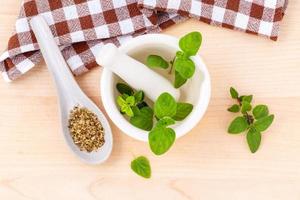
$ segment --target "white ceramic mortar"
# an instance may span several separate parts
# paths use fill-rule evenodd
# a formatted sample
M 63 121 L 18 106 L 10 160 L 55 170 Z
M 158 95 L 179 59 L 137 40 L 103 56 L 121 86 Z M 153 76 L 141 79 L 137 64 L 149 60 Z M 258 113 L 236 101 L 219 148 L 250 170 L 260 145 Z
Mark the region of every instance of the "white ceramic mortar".
M 187 102 L 193 104 L 194 108 L 187 118 L 180 122 L 178 122 L 172 126 L 176 133 L 176 137 L 178 138 L 188 133 L 193 128 L 196 126 L 203 116 L 209 103 L 211 91 L 210 77 L 206 66 L 200 56 L 199 55 L 191 57 L 196 66 L 196 70 L 194 76 L 185 83 L 185 85 L 180 88 L 181 95 L 179 101 L 182 102 Z M 180 50 L 178 44 L 178 39 L 174 37 L 162 34 L 150 34 L 139 36 L 130 40 L 118 48 L 125 53 L 141 62 L 145 63 L 147 56 L 151 54 L 159 55 L 163 57 L 167 60 L 172 60 L 177 51 Z M 104 107 L 111 120 L 116 124 L 121 131 L 134 138 L 141 141 L 148 141 L 148 132 L 140 129 L 130 124 L 120 112 L 119 108 L 116 103 L 116 98 L 119 94 L 116 88 L 116 84 L 122 80 L 108 69 L 103 68 L 101 80 L 101 94 Z M 158 73 L 162 74 L 171 81 L 175 74 L 168 75 L 168 70 L 160 69 L 155 69 Z M 148 83 L 151 84 L 156 84 L 159 88 L 159 83 Z

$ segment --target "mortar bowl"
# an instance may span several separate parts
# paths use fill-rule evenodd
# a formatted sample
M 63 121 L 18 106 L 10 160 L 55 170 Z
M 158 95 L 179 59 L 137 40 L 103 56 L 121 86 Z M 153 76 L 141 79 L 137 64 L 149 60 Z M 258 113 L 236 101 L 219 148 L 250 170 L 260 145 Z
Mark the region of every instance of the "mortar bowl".
M 195 64 L 196 68 L 194 76 L 185 83 L 180 89 L 180 97 L 179 102 L 184 102 L 191 103 L 194 107 L 192 112 L 182 121 L 176 122 L 176 124 L 171 126 L 176 131 L 176 139 L 186 134 L 197 125 L 202 118 L 206 111 L 210 100 L 211 88 L 210 76 L 205 64 L 200 56 L 196 55 L 191 58 Z M 137 60 L 145 64 L 147 56 L 153 54 L 162 56 L 166 61 L 171 61 L 180 49 L 178 45 L 179 39 L 175 37 L 163 34 L 148 34 L 146 35 L 138 36 L 128 41 L 120 46 L 119 49 L 123 52 Z M 101 80 L 101 96 L 104 107 L 108 115 L 113 122 L 122 132 L 135 139 L 147 142 L 148 140 L 148 132 L 133 126 L 120 112 L 120 110 L 116 102 L 117 97 L 119 94 L 116 88 L 116 84 L 119 82 L 124 82 L 122 79 L 107 69 L 103 68 Z M 173 82 L 174 74 L 170 75 L 166 69 L 153 69 L 158 73 Z M 153 107 L 153 103 L 146 100 L 149 105 Z M 151 84 L 156 84 L 159 88 L 159 83 L 148 83 Z

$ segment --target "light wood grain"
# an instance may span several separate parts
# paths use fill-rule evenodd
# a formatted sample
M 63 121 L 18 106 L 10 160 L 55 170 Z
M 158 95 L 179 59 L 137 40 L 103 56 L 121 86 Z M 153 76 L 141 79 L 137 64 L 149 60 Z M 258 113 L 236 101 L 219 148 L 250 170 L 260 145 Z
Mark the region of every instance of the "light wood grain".
M 60 132 L 56 94 L 51 80 L 44 64 L 40 64 L 19 80 L 10 84 L 0 81 L 0 200 L 19 200 L 32 199 L 36 200 L 69 199 L 77 200 L 98 199 L 104 200 L 121 199 L 170 199 L 174 200 L 189 199 L 197 200 L 202 199 L 214 200 L 219 199 L 238 200 L 245 199 L 300 200 L 300 118 L 300 22 L 299 18 L 300 2 L 296 0 L 291 0 L 280 30 L 280 37 L 278 42 L 238 32 L 215 27 L 193 20 L 170 28 L 164 33 L 180 36 L 193 30 L 201 31 L 204 37 L 201 53 L 207 64 L 212 78 L 212 99 L 208 110 L 203 120 L 186 136 L 179 140 L 169 153 L 161 157 L 154 157 L 145 143 L 136 141 L 123 134 L 112 123 L 114 138 L 114 148 L 109 161 L 100 166 L 88 166 L 83 164 L 69 152 Z M 232 102 L 228 95 L 228 88 L 233 85 L 237 87 L 241 92 L 255 94 L 255 103 L 267 103 L 276 117 L 274 124 L 263 136 L 261 149 L 253 155 L 249 152 L 244 135 L 233 136 L 226 133 L 226 128 L 233 116 L 224 109 Z M 20 0 L 0 1 L 0 49 L 4 50 L 18 12 Z M 101 69 L 99 68 L 76 79 L 84 91 L 103 109 L 100 99 L 99 84 Z M 148 155 L 153 169 L 153 177 L 149 180 L 142 179 L 131 172 L 129 164 L 134 155 Z

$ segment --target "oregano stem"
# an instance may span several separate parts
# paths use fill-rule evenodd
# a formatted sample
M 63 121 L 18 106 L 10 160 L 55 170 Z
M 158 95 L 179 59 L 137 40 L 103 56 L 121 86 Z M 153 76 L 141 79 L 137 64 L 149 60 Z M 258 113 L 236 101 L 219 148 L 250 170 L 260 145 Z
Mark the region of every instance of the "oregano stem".
M 174 62 L 175 62 L 176 56 L 175 56 L 171 62 L 169 63 L 171 63 L 171 67 L 169 73 L 170 74 L 172 74 Z
M 244 114 L 245 118 L 246 116 L 247 122 L 250 126 L 251 125 L 253 124 L 254 120 L 252 115 L 248 114 L 247 110 Z M 240 98 L 237 98 L 238 103 L 241 107 L 242 106 L 242 102 Z

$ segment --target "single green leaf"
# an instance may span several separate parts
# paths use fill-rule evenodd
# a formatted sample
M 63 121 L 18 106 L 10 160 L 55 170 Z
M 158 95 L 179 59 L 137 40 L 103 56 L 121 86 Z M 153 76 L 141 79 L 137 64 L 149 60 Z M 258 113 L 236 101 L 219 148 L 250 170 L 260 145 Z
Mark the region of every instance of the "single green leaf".
M 256 106 L 255 106 L 252 112 L 255 118 L 255 119 L 259 119 L 261 118 L 269 115 L 269 111 L 267 106 L 265 105 L 258 105 Z
M 178 102 L 177 104 L 177 108 L 175 116 L 171 117 L 177 121 L 181 121 L 185 119 L 192 111 L 193 109 L 193 105 L 188 103 L 184 103 Z
M 117 99 L 117 104 L 119 105 L 121 114 L 125 114 L 129 116 L 130 117 L 132 117 L 134 114 L 131 108 L 126 101 L 126 100 L 123 99 L 122 96 L 118 96 Z
M 231 123 L 228 129 L 228 133 L 235 134 L 241 133 L 242 132 L 246 130 L 249 126 L 246 119 L 243 117 L 236 117 Z
M 175 100 L 170 94 L 165 92 L 160 95 L 154 104 L 154 112 L 156 116 L 160 119 L 167 116 L 170 117 L 172 117 L 176 114 L 177 104 Z
M 252 108 L 252 107 L 248 101 L 244 101 L 242 102 L 241 111 L 242 113 L 246 113 L 246 112 L 251 110 Z
M 126 94 L 130 96 L 133 95 L 134 92 L 132 88 L 129 86 L 123 83 L 118 83 L 117 82 L 116 87 L 120 94 Z
M 127 116 L 132 117 L 134 116 L 134 114 L 130 106 L 128 105 L 125 106 L 121 108 L 121 111 L 124 112 Z
M 138 91 L 134 94 L 134 95 L 136 102 L 140 102 L 144 100 L 144 92 L 140 90 Z
M 190 56 L 196 55 L 201 45 L 202 41 L 202 37 L 200 33 L 198 32 L 191 32 L 181 38 L 179 42 L 179 46 L 181 49 L 183 51 Z
M 175 71 L 175 77 L 174 86 L 175 88 L 179 88 L 186 83 L 187 79 L 183 78 L 179 73 L 180 72 Z
M 255 153 L 258 149 L 260 145 L 261 141 L 261 133 L 255 129 L 256 128 L 251 127 L 248 132 L 247 135 L 247 142 L 250 149 L 252 153 Z
M 191 78 L 194 74 L 195 70 L 195 65 L 193 61 L 189 58 L 186 58 L 182 57 L 180 58 L 176 58 L 175 61 L 174 65 L 175 69 L 183 78 L 187 79 Z
M 251 103 L 253 98 L 253 95 L 249 95 L 245 96 L 240 97 L 242 98 L 242 102 L 247 101 L 249 103 Z
M 236 89 L 232 87 L 231 86 L 230 91 L 231 96 L 233 99 L 237 99 L 239 95 Z
M 147 66 L 152 67 L 157 67 L 165 69 L 167 69 L 169 66 L 168 62 L 161 57 L 162 56 L 154 55 L 150 55 L 147 57 L 146 64 Z
M 126 98 L 126 103 L 130 106 L 134 106 L 135 104 L 135 97 L 134 96 L 130 96 Z
M 117 99 L 117 104 L 121 107 L 128 104 L 126 102 L 122 97 L 123 96 L 118 96 Z
M 265 117 L 263 117 L 254 122 L 254 127 L 255 127 L 257 131 L 262 132 L 266 130 L 272 123 L 274 119 L 274 115 L 273 114 Z
M 175 132 L 173 129 L 164 127 L 158 127 L 156 128 L 155 128 L 149 133 L 148 138 L 150 147 L 152 151 L 155 155 L 161 155 L 168 151 L 173 144 L 175 140 L 176 136 Z
M 230 108 L 226 109 L 230 112 L 236 113 L 240 111 L 240 106 L 236 104 L 232 105 Z
M 134 114 L 135 115 L 139 115 L 140 113 L 140 109 L 136 106 L 132 106 L 131 108 Z
M 143 108 L 139 110 L 139 112 L 136 111 L 136 108 L 132 109 L 134 110 L 134 116 L 130 118 L 130 123 L 135 126 L 139 128 L 144 130 L 149 131 L 152 129 L 153 125 L 153 110 L 149 107 L 143 107 Z
M 149 160 L 145 157 L 144 156 L 140 156 L 136 158 L 131 162 L 131 169 L 137 174 L 145 178 L 150 178 L 151 176 L 151 168 Z
M 156 128 L 162 127 L 166 127 L 172 125 L 176 123 L 175 120 L 169 117 L 164 117 L 158 121 L 155 127 Z

